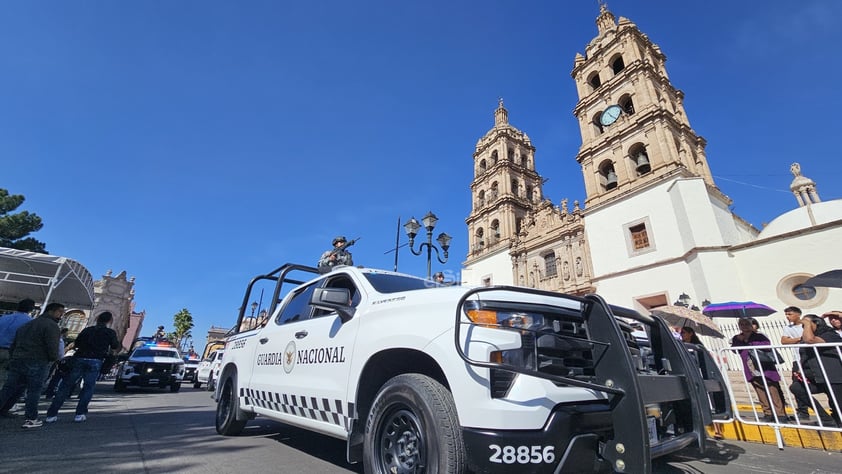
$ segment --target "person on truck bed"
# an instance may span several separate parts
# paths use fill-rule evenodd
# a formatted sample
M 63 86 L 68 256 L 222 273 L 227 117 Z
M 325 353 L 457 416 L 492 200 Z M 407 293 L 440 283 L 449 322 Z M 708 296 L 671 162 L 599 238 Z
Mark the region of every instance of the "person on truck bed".
M 325 268 L 331 269 L 333 267 L 339 265 L 353 265 L 352 254 L 346 250 L 347 239 L 343 236 L 338 236 L 333 239 L 332 244 L 333 248 L 324 252 L 318 262 L 318 266 L 320 269 Z

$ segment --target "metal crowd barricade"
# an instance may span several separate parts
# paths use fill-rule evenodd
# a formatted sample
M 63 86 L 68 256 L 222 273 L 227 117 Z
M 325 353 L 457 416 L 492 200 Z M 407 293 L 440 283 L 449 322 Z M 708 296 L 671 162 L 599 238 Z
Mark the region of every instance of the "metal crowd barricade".
M 828 371 L 819 353 L 820 348 L 833 347 L 842 365 L 842 343 L 823 343 L 821 344 L 800 344 L 757 346 L 722 347 L 712 350 L 723 374 L 739 371 L 741 383 L 737 384 L 726 378 L 729 392 L 733 406 L 734 419 L 744 424 L 766 426 L 773 428 L 779 449 L 783 449 L 783 440 L 780 432 L 781 428 L 795 428 L 821 431 L 842 432 L 842 428 L 831 421 L 831 417 L 839 420 L 840 406 L 842 400 L 838 399 L 830 385 L 826 384 L 828 394 L 821 391 L 822 385 L 808 382 L 805 378 L 804 386 L 810 403 L 809 407 L 816 419 L 815 422 L 803 419 L 797 412 L 798 403 L 790 389 L 792 378 L 791 367 L 804 374 L 804 368 L 797 354 L 801 348 L 813 351 L 824 381 L 828 381 Z M 775 411 L 770 388 L 775 386 L 766 377 L 762 377 L 766 399 L 771 406 L 772 420 L 765 419 L 755 387 L 746 378 L 740 351 L 748 349 L 750 357 L 757 358 L 759 352 L 771 349 L 777 350 L 784 361 L 776 366 L 780 379 L 781 396 L 785 412 L 780 414 Z M 827 417 L 821 417 L 817 405 L 817 400 L 826 410 Z M 749 399 L 748 407 L 738 401 Z

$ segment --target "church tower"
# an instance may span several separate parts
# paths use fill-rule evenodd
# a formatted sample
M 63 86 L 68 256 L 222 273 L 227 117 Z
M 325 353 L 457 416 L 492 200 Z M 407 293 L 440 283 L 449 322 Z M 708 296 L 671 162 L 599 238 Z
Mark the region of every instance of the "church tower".
M 726 252 L 716 251 L 756 239 L 757 230 L 729 210 L 731 200 L 716 187 L 705 154 L 706 141 L 693 130 L 683 104 L 684 93 L 672 85 L 666 69 L 664 52 L 628 19 L 620 17 L 618 22 L 603 2 L 596 21 L 597 35 L 586 46 L 584 55 L 576 53 L 572 73 L 579 99 L 574 111 L 583 141 L 575 158 L 581 166 L 585 186 L 584 227 L 593 270 L 591 282 L 595 291 L 624 300 L 638 310 L 671 303 L 681 287 L 702 298 L 725 292 L 740 285 Z
M 535 172 L 534 147 L 526 134 L 509 124 L 507 111 L 501 98 L 494 114 L 494 126 L 477 142 L 473 156 L 474 166 L 474 178 L 470 186 L 472 199 L 472 210 L 466 221 L 468 227 L 469 253 L 464 263 L 467 267 L 479 260 L 487 260 L 495 254 L 503 254 L 499 257 L 511 268 L 511 262 L 508 252 L 512 239 L 520 232 L 524 217 L 542 200 L 542 177 Z
M 666 58 L 660 49 L 628 19 L 620 17 L 618 24 L 605 4 L 601 4 L 597 20 L 598 36 L 587 45 L 585 55 L 576 54 L 572 76 L 575 81 L 579 99 L 574 111 L 580 127 L 582 143 L 576 159 L 582 165 L 586 194 L 585 208 L 589 209 L 622 197 L 634 190 L 675 175 L 701 177 L 710 188 L 716 189 L 705 155 L 706 141 L 691 129 L 683 104 L 683 93 L 671 84 L 665 66 Z

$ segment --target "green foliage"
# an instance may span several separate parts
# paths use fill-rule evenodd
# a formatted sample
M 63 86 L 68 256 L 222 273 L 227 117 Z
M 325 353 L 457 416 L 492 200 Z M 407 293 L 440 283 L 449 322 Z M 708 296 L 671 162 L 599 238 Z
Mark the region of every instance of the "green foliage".
M 6 189 L 0 188 L 0 247 L 5 247 L 41 253 L 47 253 L 45 244 L 31 237 L 26 237 L 31 233 L 40 230 L 43 226 L 41 218 L 35 214 L 26 211 L 11 213 L 24 202 L 25 198 L 21 195 L 10 195 Z
M 184 338 L 190 337 L 191 333 L 190 330 L 194 327 L 193 318 L 191 314 L 187 308 L 184 308 L 174 315 L 173 322 L 174 331 L 171 333 L 172 339 L 176 346 L 181 348 L 181 344 Z

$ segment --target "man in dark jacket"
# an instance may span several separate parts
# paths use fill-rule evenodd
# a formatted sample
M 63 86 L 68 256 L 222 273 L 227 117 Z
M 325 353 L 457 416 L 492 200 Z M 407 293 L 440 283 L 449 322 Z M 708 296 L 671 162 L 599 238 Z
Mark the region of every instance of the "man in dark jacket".
M 58 323 L 65 311 L 65 306 L 58 303 L 50 303 L 39 317 L 25 324 L 18 329 L 11 347 L 11 356 L 7 379 L 0 396 L 0 415 L 6 416 L 25 389 L 27 393 L 25 405 L 25 421 L 22 428 L 35 428 L 44 425 L 37 417 L 38 402 L 50 366 L 58 357 L 60 331 Z
M 114 330 L 107 327 L 113 319 L 112 313 L 104 312 L 99 315 L 95 326 L 87 327 L 79 334 L 74 343 L 76 350 L 74 354 L 70 372 L 63 378 L 61 385 L 47 412 L 46 423 L 52 423 L 57 421 L 57 414 L 63 403 L 69 396 L 71 389 L 82 379 L 83 385 L 76 408 L 74 422 L 85 422 L 88 410 L 88 406 L 92 398 L 97 379 L 104 360 L 113 350 L 121 349 L 121 345 Z

